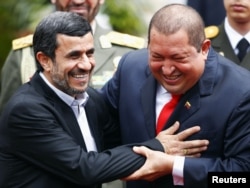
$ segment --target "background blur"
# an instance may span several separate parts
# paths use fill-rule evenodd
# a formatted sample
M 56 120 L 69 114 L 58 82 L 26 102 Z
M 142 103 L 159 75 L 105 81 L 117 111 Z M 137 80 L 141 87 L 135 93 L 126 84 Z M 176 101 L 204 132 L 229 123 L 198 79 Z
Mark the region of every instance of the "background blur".
M 33 33 L 34 29 L 39 21 L 50 12 L 54 11 L 53 10 L 53 6 L 50 4 L 50 0 L 6 0 L 4 1 L 2 0 L 0 4 L 0 49 L 0 70 L 11 48 L 12 40 L 28 34 Z M 98 15 L 98 19 L 99 23 L 107 27 L 112 27 L 114 30 L 122 32 L 139 36 L 146 37 L 148 24 L 150 19 L 155 11 L 163 6 L 163 5 L 174 2 L 178 2 L 178 0 L 173 1 L 169 0 L 106 0 L 105 4 L 102 7 L 100 14 Z

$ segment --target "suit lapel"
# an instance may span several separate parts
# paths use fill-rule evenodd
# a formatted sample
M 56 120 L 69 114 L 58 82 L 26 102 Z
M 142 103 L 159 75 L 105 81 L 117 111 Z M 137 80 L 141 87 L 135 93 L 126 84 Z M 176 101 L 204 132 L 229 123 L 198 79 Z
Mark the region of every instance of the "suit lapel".
M 55 94 L 53 90 L 51 90 L 38 74 L 38 71 L 32 78 L 31 82 L 32 84 L 38 92 L 42 94 L 51 104 L 55 109 L 54 113 L 57 113 L 56 117 L 61 117 L 60 119 L 58 118 L 58 121 L 60 125 L 68 134 L 75 138 L 77 143 L 83 147 L 86 151 L 86 148 L 81 131 L 76 118 L 72 109 Z
M 61 103 L 58 101 L 55 103 L 60 105 L 55 106 L 56 110 L 60 113 L 58 114 L 63 114 L 63 116 L 67 125 L 66 128 L 70 130 L 70 134 L 74 137 L 81 146 L 83 148 L 87 151 L 86 145 L 82 135 L 81 130 L 73 111 L 69 106 L 62 101 L 61 102 Z M 98 119 L 95 109 L 96 108 L 92 100 L 91 95 L 87 103 L 86 104 L 85 109 L 86 115 L 90 129 L 91 132 L 94 138 L 97 148 L 98 152 L 99 151 L 101 150 L 100 141 L 100 135 L 98 127 L 98 123 L 97 119 Z
M 248 69 L 249 71 L 250 69 L 250 62 L 249 64 L 250 57 L 250 52 L 248 52 L 245 57 L 244 57 L 242 62 L 240 64 L 241 66 Z
M 143 113 L 145 121 L 145 129 L 146 129 L 148 133 L 150 138 L 151 138 L 155 137 L 155 133 L 156 129 L 155 130 L 156 123 L 155 106 L 156 88 L 156 81 L 151 74 L 147 79 L 141 90 L 141 101 Z
M 57 102 L 58 105 L 55 106 L 56 110 L 65 118 L 63 118 L 66 124 L 67 125 L 63 127 L 67 127 L 70 131 L 69 133 L 73 136 L 72 137 L 76 138 L 77 143 L 83 148 L 86 150 L 86 147 L 81 130 L 76 118 L 72 109 L 66 104 L 61 104 Z
M 86 114 L 88 121 L 90 129 L 95 141 L 96 145 L 98 151 L 101 151 L 101 147 L 100 145 L 101 141 L 100 134 L 98 126 L 98 122 L 97 119 L 98 119 L 95 108 L 96 108 L 96 107 L 93 102 L 91 96 L 90 97 L 85 107 Z
M 179 102 L 174 111 L 167 122 L 166 123 L 165 129 L 171 126 L 176 121 L 183 122 L 185 121 L 195 113 L 200 107 L 200 97 L 198 85 L 194 86 L 189 92 L 182 97 Z

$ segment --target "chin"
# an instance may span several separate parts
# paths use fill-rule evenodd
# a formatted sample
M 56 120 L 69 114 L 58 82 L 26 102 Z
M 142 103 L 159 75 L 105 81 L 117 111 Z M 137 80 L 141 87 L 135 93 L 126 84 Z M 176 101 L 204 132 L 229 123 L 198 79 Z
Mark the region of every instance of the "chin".
M 84 92 L 86 90 L 88 86 L 88 84 L 86 84 L 79 89 Z

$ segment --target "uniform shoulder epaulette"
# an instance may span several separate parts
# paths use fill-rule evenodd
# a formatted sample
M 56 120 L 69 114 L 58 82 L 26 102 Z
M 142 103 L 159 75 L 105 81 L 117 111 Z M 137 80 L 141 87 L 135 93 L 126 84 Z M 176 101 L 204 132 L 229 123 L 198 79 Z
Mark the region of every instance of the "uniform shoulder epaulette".
M 125 46 L 137 49 L 143 48 L 145 45 L 145 40 L 144 38 L 131 35 L 118 32 L 112 31 L 105 36 L 108 38 L 111 43 L 123 46 Z
M 34 45 L 33 44 L 33 35 L 31 34 L 29 35 L 27 35 L 27 36 L 16 39 L 15 38 L 12 42 L 12 49 L 15 50 L 16 50 L 30 46 Z
M 211 25 L 213 26 L 209 26 L 205 28 L 205 34 L 206 38 L 209 38 L 210 39 L 215 37 L 219 34 L 219 30 L 218 26 L 217 26 Z

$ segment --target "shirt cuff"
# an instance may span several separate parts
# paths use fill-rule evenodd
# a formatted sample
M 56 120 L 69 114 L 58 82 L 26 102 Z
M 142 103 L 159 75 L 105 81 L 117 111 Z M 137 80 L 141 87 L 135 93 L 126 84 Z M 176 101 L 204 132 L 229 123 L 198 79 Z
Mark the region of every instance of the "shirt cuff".
M 181 156 L 175 156 L 173 168 L 172 174 L 173 176 L 174 185 L 184 185 L 183 173 L 184 165 L 185 157 Z

